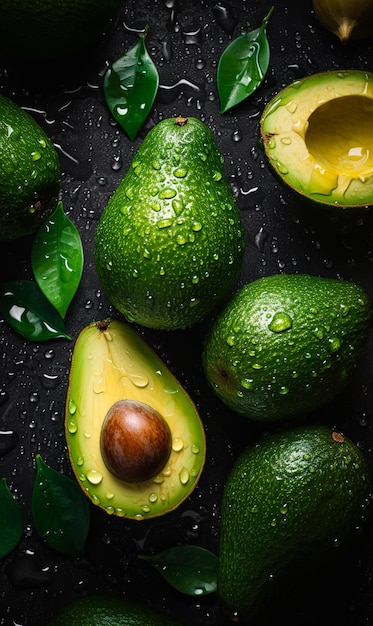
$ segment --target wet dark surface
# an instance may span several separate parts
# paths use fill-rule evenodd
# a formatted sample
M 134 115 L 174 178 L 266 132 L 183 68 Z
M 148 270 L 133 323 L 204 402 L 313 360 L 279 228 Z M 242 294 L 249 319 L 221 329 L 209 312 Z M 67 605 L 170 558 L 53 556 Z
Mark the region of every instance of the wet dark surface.
M 222 116 L 220 112 L 215 78 L 219 56 L 232 38 L 259 26 L 272 2 L 140 0 L 123 2 L 118 20 L 99 46 L 72 59 L 44 66 L 0 58 L 0 90 L 32 114 L 53 140 L 60 156 L 63 173 L 61 198 L 66 212 L 78 228 L 84 244 L 85 268 L 81 284 L 68 312 L 65 325 L 74 340 L 86 324 L 118 313 L 113 311 L 101 290 L 93 264 L 93 241 L 98 219 L 108 198 L 124 175 L 147 130 L 163 118 L 180 114 L 198 117 L 210 127 L 225 158 L 226 175 L 234 191 L 245 228 L 247 246 L 239 284 L 277 272 L 302 272 L 357 281 L 372 297 L 373 223 L 368 211 L 341 216 L 310 206 L 280 185 L 267 166 L 257 145 L 259 117 L 264 107 L 274 94 L 298 77 L 334 69 L 372 69 L 373 47 L 371 39 L 343 46 L 316 21 L 310 2 L 277 2 L 267 30 L 272 53 L 270 67 L 264 83 L 249 100 Z M 168 611 L 185 625 L 224 624 L 224 618 L 215 595 L 192 599 L 173 590 L 148 565 L 137 558 L 138 552 L 157 552 L 177 544 L 194 543 L 217 552 L 221 495 L 225 478 L 238 453 L 262 430 L 224 408 L 208 388 L 200 364 L 201 345 L 209 320 L 195 329 L 170 334 L 138 329 L 190 393 L 205 424 L 207 440 L 207 463 L 197 490 L 178 510 L 155 521 L 131 522 L 112 517 L 92 506 L 92 524 L 84 555 L 76 560 L 58 554 L 39 539 L 31 519 L 31 494 L 35 476 L 35 455 L 39 453 L 50 466 L 72 476 L 64 438 L 64 407 L 73 342 L 61 340 L 38 344 L 27 342 L 1 322 L 0 419 L 0 471 L 20 503 L 25 519 L 25 533 L 18 547 L 0 563 L 0 625 L 41 626 L 69 600 L 91 591 L 117 591 Z M 373 623 L 373 533 L 367 531 L 360 544 L 340 559 L 338 566 L 322 574 L 318 571 L 289 605 L 281 601 L 276 616 L 291 624 L 339 624 L 361 626 Z M 160 74 L 160 88 L 150 116 L 135 141 L 131 142 L 107 112 L 102 87 L 106 66 L 134 44 L 145 26 L 150 25 L 146 44 Z M 360 445 L 373 466 L 371 339 L 354 379 L 341 396 L 316 415 L 341 429 Z M 19 244 L 3 245 L 1 252 L 1 279 L 30 278 L 29 240 Z

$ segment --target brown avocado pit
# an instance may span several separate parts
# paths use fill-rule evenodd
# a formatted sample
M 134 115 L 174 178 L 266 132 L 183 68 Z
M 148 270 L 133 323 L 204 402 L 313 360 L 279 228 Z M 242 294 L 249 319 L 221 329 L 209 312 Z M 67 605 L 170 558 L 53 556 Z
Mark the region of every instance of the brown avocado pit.
M 139 401 L 123 399 L 114 403 L 107 413 L 102 426 L 100 442 L 101 454 L 106 466 L 111 473 L 121 480 L 132 483 L 145 481 L 154 477 L 163 469 L 167 462 L 171 451 L 171 431 L 166 421 L 159 412 L 148 405 Z

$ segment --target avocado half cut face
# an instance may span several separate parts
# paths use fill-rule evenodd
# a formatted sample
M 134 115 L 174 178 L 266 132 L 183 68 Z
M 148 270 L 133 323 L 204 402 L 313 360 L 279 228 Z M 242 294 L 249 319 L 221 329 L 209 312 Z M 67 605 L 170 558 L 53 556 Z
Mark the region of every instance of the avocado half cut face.
M 260 130 L 264 151 L 271 165 L 282 180 L 298 193 L 320 204 L 338 208 L 359 207 L 373 204 L 373 73 L 363 71 L 347 70 L 312 75 L 296 81 L 279 92 L 265 108 L 260 121 Z
M 138 520 L 162 515 L 176 508 L 189 496 L 196 486 L 204 466 L 206 446 L 203 426 L 194 403 L 163 362 L 139 334 L 126 323 L 115 320 L 103 320 L 89 325 L 81 331 L 74 348 L 70 372 L 65 415 L 65 432 L 71 465 L 80 486 L 93 503 L 103 508 L 107 513 Z

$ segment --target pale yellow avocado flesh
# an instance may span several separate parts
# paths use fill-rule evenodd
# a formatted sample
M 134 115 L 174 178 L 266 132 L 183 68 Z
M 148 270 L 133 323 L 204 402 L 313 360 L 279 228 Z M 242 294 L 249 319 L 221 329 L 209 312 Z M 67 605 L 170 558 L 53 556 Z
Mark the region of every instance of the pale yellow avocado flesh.
M 337 71 L 313 75 L 293 83 L 284 89 L 268 104 L 262 115 L 260 125 L 264 150 L 271 164 L 282 180 L 299 193 L 319 203 L 344 207 L 373 205 L 373 72 L 352 71 Z
M 197 484 L 204 465 L 206 444 L 203 426 L 194 403 L 166 366 L 139 334 L 127 324 L 116 320 L 109 320 L 101 323 L 93 323 L 81 331 L 74 348 L 66 404 L 65 431 L 70 460 L 80 486 L 93 503 L 103 508 L 107 513 L 139 520 L 164 514 L 175 508 L 188 497 Z M 109 472 L 102 458 L 100 448 L 100 438 L 102 423 L 112 404 L 121 399 L 132 399 L 148 404 L 161 414 L 168 424 L 172 435 L 172 448 L 167 464 L 156 477 L 140 483 L 126 483 Z

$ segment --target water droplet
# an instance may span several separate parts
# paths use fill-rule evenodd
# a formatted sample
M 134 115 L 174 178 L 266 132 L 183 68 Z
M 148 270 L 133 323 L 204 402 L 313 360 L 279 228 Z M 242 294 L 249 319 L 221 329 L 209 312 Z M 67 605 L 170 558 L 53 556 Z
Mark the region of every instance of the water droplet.
M 233 142 L 237 143 L 241 141 L 242 139 L 242 135 L 240 130 L 236 129 L 232 134 L 231 137 Z
M 193 231 L 198 232 L 202 229 L 202 224 L 200 222 L 196 221 L 194 221 L 191 226 Z
M 176 195 L 176 190 L 171 188 L 165 188 L 158 193 L 158 197 L 161 199 L 171 199 L 175 197 Z
M 41 384 L 44 389 L 47 389 L 52 390 L 57 388 L 61 381 L 60 377 L 56 375 L 53 375 L 43 374 L 40 379 L 41 380 Z
M 0 431 L 0 457 L 2 457 L 8 453 L 16 447 L 20 438 L 18 436 L 14 431 L 10 430 L 8 431 Z
M 175 169 L 173 173 L 174 173 L 175 177 L 179 178 L 183 178 L 187 175 L 188 171 L 186 168 L 178 167 L 179 168 Z
M 145 374 L 131 374 L 129 378 L 130 378 L 131 382 L 138 388 L 145 388 L 149 383 L 149 377 Z
M 182 438 L 181 437 L 177 437 L 173 439 L 172 444 L 172 449 L 176 452 L 180 452 L 184 447 L 184 442 Z
M 173 222 L 172 218 L 165 218 L 157 221 L 157 227 L 160 229 L 167 228 L 171 226 Z
M 187 241 L 187 240 L 184 235 L 179 234 L 178 236 L 177 234 L 176 240 L 179 246 L 180 245 L 184 245 Z
M 77 425 L 74 421 L 70 420 L 69 420 L 67 425 L 69 433 L 71 434 L 75 434 L 77 431 Z
M 172 207 L 174 211 L 177 216 L 181 215 L 184 209 L 184 205 L 182 201 L 178 199 L 173 199 L 172 202 Z
M 341 345 L 340 339 L 336 337 L 332 337 L 328 339 L 328 342 L 329 348 L 332 353 L 336 353 L 340 349 Z
M 96 485 L 100 484 L 101 483 L 103 478 L 102 473 L 95 469 L 91 469 L 86 472 L 86 477 L 91 484 Z
M 297 108 L 297 102 L 293 100 L 294 101 L 290 101 L 286 106 L 286 108 L 290 114 L 292 114 L 296 112 Z
M 184 43 L 188 45 L 196 45 L 200 44 L 202 40 L 201 37 L 201 29 L 200 27 L 195 29 L 182 32 Z
M 268 327 L 271 331 L 276 332 L 282 332 L 291 328 L 292 326 L 292 320 L 290 316 L 286 313 L 282 311 L 275 313 Z
M 77 407 L 75 403 L 72 399 L 69 399 L 68 404 L 68 408 L 70 415 L 74 415 L 76 413 Z
M 254 388 L 254 382 L 252 378 L 245 378 L 241 380 L 241 386 L 245 389 L 249 391 L 252 391 Z
M 155 211 L 158 212 L 161 210 L 161 206 L 159 202 L 155 201 L 154 201 L 150 203 L 150 208 Z M 155 192 L 158 193 L 158 192 L 159 191 Z
M 190 476 L 188 471 L 184 466 L 179 473 L 179 478 L 180 482 L 182 485 L 186 485 L 188 483 Z
M 236 26 L 238 20 L 233 14 L 230 8 L 216 3 L 213 8 L 213 14 L 215 18 L 217 23 L 224 31 L 228 35 L 232 35 Z
M 263 368 L 263 365 L 261 363 L 255 362 L 252 364 L 252 368 L 256 370 L 259 370 Z
M 293 140 L 289 137 L 282 137 L 281 139 L 281 143 L 286 146 L 291 145 L 292 141 Z

